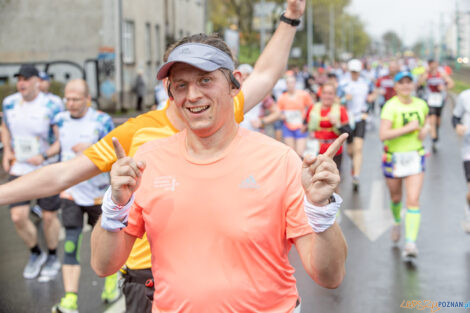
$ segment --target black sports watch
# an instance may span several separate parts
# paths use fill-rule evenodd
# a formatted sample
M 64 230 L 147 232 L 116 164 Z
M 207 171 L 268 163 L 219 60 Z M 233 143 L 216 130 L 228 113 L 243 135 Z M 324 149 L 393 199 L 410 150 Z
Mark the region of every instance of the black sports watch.
M 288 18 L 285 16 L 285 12 L 283 12 L 280 17 L 280 21 L 284 22 L 292 26 L 297 27 L 300 23 L 301 22 L 300 19 L 292 19 Z
M 336 198 L 333 196 L 335 195 L 331 195 L 329 199 L 328 200 L 328 204 L 335 203 L 336 203 Z

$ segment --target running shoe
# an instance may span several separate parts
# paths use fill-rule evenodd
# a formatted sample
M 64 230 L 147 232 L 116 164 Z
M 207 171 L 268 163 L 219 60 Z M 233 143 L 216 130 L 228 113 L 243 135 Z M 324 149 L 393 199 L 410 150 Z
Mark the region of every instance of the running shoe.
M 42 265 L 45 263 L 47 256 L 45 252 L 41 252 L 41 254 L 31 254 L 28 262 L 23 272 L 23 274 L 24 278 L 28 279 L 32 279 L 36 278 L 39 274 L 41 270 Z
M 104 288 L 101 295 L 101 298 L 104 303 L 112 303 L 118 300 L 119 299 L 121 295 L 121 291 L 119 287 L 118 280 L 118 273 L 114 274 L 106 277 L 105 280 Z
M 51 278 L 55 277 L 58 273 L 61 267 L 61 264 L 56 255 L 48 255 L 44 266 L 41 271 L 41 276 Z
M 437 145 L 434 141 L 432 144 L 432 151 L 433 153 L 437 153 Z
M 418 257 L 418 251 L 415 243 L 413 242 L 407 242 L 403 250 L 403 254 L 402 255 L 404 260 L 408 262 Z
M 353 189 L 354 192 L 358 192 L 359 188 L 359 179 L 355 177 L 354 177 L 352 181 L 352 185 Z
M 55 305 L 50 312 L 55 313 L 79 313 L 78 308 L 77 298 L 78 298 L 76 294 L 71 293 L 67 293 L 60 301 L 60 303 Z
M 396 244 L 397 243 L 399 242 L 401 235 L 401 225 L 399 224 L 394 224 L 391 231 L 391 238 L 392 242 Z

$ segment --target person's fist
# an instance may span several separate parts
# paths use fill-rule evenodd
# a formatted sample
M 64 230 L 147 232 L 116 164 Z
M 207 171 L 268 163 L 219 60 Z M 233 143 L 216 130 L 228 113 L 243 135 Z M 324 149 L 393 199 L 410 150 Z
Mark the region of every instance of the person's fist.
M 287 0 L 287 8 L 285 14 L 286 17 L 292 19 L 300 19 L 303 15 L 305 10 L 306 0 Z

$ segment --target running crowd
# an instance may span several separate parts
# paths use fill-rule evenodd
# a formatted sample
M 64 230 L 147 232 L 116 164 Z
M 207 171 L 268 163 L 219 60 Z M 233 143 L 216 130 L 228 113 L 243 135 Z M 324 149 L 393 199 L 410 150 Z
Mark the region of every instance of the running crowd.
M 379 137 L 383 142 L 383 172 L 390 194 L 390 206 L 395 222 L 391 232 L 392 242 L 399 243 L 401 236 L 402 206 L 407 208 L 404 215 L 405 241 L 402 258 L 409 263 L 419 254 L 416 245 L 421 215 L 419 198 L 423 182 L 427 152 L 422 142 L 430 135 L 432 153 L 438 152 L 440 116 L 453 84 L 449 70 L 433 60 L 425 62 L 411 58 L 395 60 L 353 60 L 328 66 L 319 66 L 312 72 L 294 67 L 286 72 L 289 54 L 297 26 L 305 8 L 305 1 L 289 0 L 275 33 L 254 66 L 243 64 L 236 67 L 231 51 L 218 36 L 201 34 L 185 37 L 168 48 L 157 74 L 160 98 L 167 96 L 160 108 L 140 115 L 115 128 L 109 115 L 92 108 L 89 88 L 84 80 L 76 79 L 66 83 L 63 100 L 48 92 L 50 76 L 31 65 L 23 64 L 16 75 L 18 92 L 4 99 L 1 132 L 3 147 L 3 168 L 10 175 L 9 182 L 0 186 L 0 204 L 8 204 L 14 228 L 31 253 L 23 272 L 24 279 L 51 280 L 62 270 L 64 295 L 51 310 L 57 313 L 77 313 L 80 272 L 80 251 L 85 214 L 93 230 L 91 241 L 91 266 L 99 276 L 106 277 L 101 299 L 109 304 L 125 294 L 126 312 L 301 312 L 301 303 L 287 254 L 292 245 L 296 247 L 305 270 L 318 285 L 335 289 L 344 279 L 347 244 L 336 220 L 342 200 L 338 194 L 344 142 L 347 155 L 351 158 L 352 189 L 359 192 L 365 134 L 372 129 L 374 112 L 380 111 Z M 469 188 L 464 228 L 470 234 L 470 93 L 470 89 L 458 96 L 452 121 L 458 135 L 464 136 L 463 151 L 464 168 Z M 36 200 L 48 251 L 39 248 L 36 226 L 30 219 L 30 200 Z M 65 229 L 64 256 L 57 256 L 61 223 Z M 402 205 L 402 185 L 404 181 L 407 202 Z M 117 285 L 119 277 L 123 278 L 122 288 Z

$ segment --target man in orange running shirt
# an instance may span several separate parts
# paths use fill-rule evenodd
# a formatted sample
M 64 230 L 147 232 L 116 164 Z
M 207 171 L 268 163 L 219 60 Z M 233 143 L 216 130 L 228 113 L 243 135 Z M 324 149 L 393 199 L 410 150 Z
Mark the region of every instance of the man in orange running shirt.
M 120 268 L 127 259 L 135 240 L 147 233 L 152 253 L 152 270 L 156 283 L 152 312 L 300 312 L 300 303 L 292 267 L 286 257 L 292 244 L 296 246 L 305 269 L 315 282 L 327 288 L 337 288 L 344 278 L 347 247 L 340 228 L 334 220 L 342 199 L 333 193 L 340 180 L 338 171 L 332 158 L 348 136 L 341 135 L 324 154 L 314 158 L 306 157 L 303 163 L 292 149 L 266 136 L 239 127 L 234 118 L 233 100 L 240 89 L 240 72 L 236 71 L 228 48 L 221 39 L 211 45 L 189 42 L 171 47 L 168 61 L 159 69 L 158 79 L 168 78 L 169 94 L 186 125 L 185 130 L 173 136 L 148 142 L 139 148 L 134 158 L 128 157 L 116 138 L 112 141 L 118 159 L 111 169 L 111 186 L 104 196 L 101 220 L 92 232 L 92 267 L 98 275 L 104 276 Z

